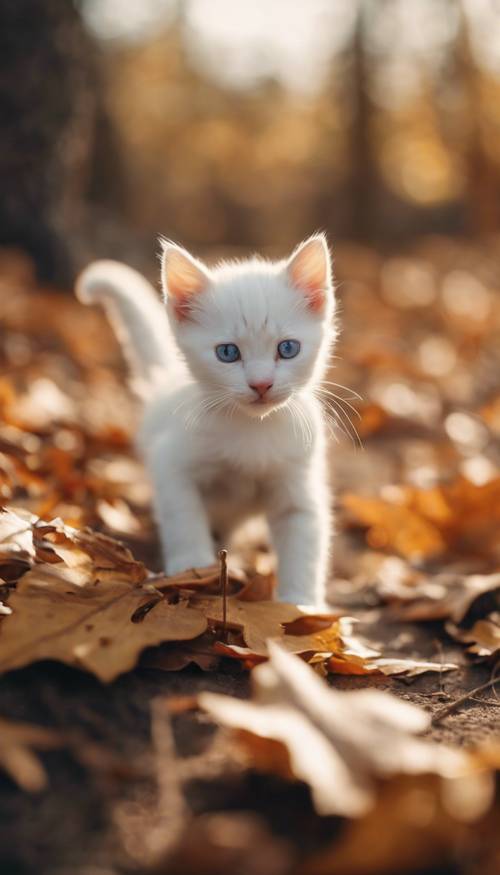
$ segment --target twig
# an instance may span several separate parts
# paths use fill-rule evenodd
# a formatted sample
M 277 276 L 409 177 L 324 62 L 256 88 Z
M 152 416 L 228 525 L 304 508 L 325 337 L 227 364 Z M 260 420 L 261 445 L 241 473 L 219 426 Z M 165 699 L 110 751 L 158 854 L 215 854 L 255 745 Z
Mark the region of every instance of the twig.
M 488 705 L 494 707 L 500 708 L 500 701 L 497 699 L 487 698 L 471 697 L 471 701 L 474 701 L 484 705 Z
M 182 783 L 178 766 L 171 720 L 167 705 L 164 700 L 157 698 L 151 703 L 151 732 L 155 759 L 157 790 L 158 796 L 156 815 L 151 818 L 150 829 L 147 839 L 148 849 L 152 859 L 159 859 L 167 855 L 178 839 L 185 824 L 190 819 L 182 788 Z
M 441 641 L 435 637 L 434 643 L 438 651 L 439 657 L 440 668 L 439 673 L 439 690 L 441 694 L 445 693 L 444 689 L 443 678 L 443 666 L 444 660 L 443 647 Z
M 500 660 L 498 661 L 497 661 L 493 668 L 492 673 L 492 678 L 498 677 L 500 672 Z M 494 687 L 493 692 L 494 694 L 496 699 L 500 702 L 500 698 L 496 689 Z
M 447 716 L 452 713 L 473 697 L 477 693 L 487 689 L 500 682 L 500 677 L 495 676 L 483 684 L 469 691 L 437 711 L 433 716 L 431 722 L 434 725 L 440 722 Z
M 227 549 L 221 549 L 218 554 L 220 562 L 220 581 L 222 593 L 222 639 L 225 643 L 227 640 L 227 591 L 228 581 L 227 558 Z

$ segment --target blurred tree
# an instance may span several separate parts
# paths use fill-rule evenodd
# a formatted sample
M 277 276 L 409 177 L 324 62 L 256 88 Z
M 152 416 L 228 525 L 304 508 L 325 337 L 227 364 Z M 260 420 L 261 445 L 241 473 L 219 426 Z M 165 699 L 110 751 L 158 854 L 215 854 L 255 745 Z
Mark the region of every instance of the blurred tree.
M 375 157 L 372 126 L 373 122 L 373 105 L 368 86 L 370 71 L 366 48 L 366 36 L 372 4 L 360 0 L 357 7 L 357 14 L 352 43 L 349 47 L 349 53 L 351 57 L 352 109 L 351 135 L 352 141 L 352 161 L 350 169 L 351 207 L 350 234 L 365 240 L 371 238 L 375 229 L 374 200 L 380 181 Z M 382 14 L 379 7 L 377 14 Z
M 467 213 L 467 232 L 472 233 L 485 233 L 500 229 L 500 183 L 498 163 L 494 161 L 489 148 L 484 99 L 488 77 L 487 71 L 480 70 L 473 54 L 471 43 L 470 24 L 461 1 L 460 6 L 460 23 L 457 40 L 454 46 L 452 61 L 456 78 L 459 83 L 463 97 L 462 112 L 462 127 L 464 143 L 465 175 L 465 198 Z M 491 28 L 499 27 L 498 12 L 492 7 Z M 496 98 L 500 100 L 500 90 Z
M 0 244 L 22 248 L 33 257 L 40 280 L 63 285 L 69 283 L 72 274 L 70 248 L 71 234 L 78 228 L 79 210 L 86 181 L 87 161 L 91 144 L 95 109 L 94 52 L 76 7 L 68 0 L 16 0 L 0 3 L 0 114 L 2 130 L 2 148 L 0 152 Z
M 495 0 L 474 5 L 474 0 L 351 0 L 330 0 L 338 18 L 322 18 L 311 0 L 311 16 L 325 69 L 324 78 L 295 85 L 280 77 L 278 66 L 266 72 L 266 54 L 244 39 L 243 17 L 235 3 L 232 26 L 253 76 L 245 87 L 240 80 L 220 75 L 221 57 L 229 71 L 233 55 L 217 52 L 217 14 L 191 19 L 198 0 L 124 4 L 109 0 L 23 0 L 0 4 L 0 108 L 3 142 L 0 165 L 3 199 L 0 208 L 0 244 L 17 244 L 32 253 L 42 279 L 66 283 L 72 274 L 70 249 L 78 264 L 99 254 L 123 257 L 140 267 L 151 262 L 152 242 L 160 231 L 198 249 L 236 255 L 241 247 L 281 253 L 313 228 L 323 227 L 335 237 L 353 237 L 393 245 L 421 233 L 494 231 L 500 223 L 500 67 L 484 35 L 497 27 Z M 263 23 L 271 47 L 274 25 L 277 57 L 283 45 L 282 21 L 271 17 Z M 80 18 L 81 9 L 93 36 L 88 35 Z M 307 80 L 307 64 L 297 67 Z

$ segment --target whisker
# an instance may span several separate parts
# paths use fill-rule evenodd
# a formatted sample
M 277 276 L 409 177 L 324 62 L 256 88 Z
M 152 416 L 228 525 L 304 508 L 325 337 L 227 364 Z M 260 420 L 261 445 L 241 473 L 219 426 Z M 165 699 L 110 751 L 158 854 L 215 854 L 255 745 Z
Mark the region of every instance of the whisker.
M 359 399 L 357 400 L 364 401 L 361 395 L 351 388 L 335 382 L 326 380 L 321 380 L 321 385 L 330 385 L 344 390 L 352 393 L 353 397 Z
M 186 428 L 189 429 L 196 427 L 202 415 L 205 413 L 218 408 L 222 408 L 231 397 L 230 393 L 226 391 L 222 392 L 212 393 L 198 400 L 194 407 L 187 416 L 185 422 Z M 180 409 L 181 405 L 175 409 Z
M 303 420 L 300 414 L 300 410 L 299 406 L 294 399 L 290 398 L 290 407 L 294 423 L 297 425 L 300 431 L 300 436 L 302 440 L 306 443 L 306 437 Z
M 304 411 L 298 402 L 293 400 L 294 409 L 296 413 L 298 423 L 300 424 L 302 437 L 307 447 L 313 443 L 313 432 L 309 421 Z
M 297 436 L 297 418 L 295 410 L 295 404 L 292 398 L 289 398 L 287 405 L 291 413 L 293 431 L 296 438 Z
M 346 412 L 338 404 L 338 406 L 332 401 L 330 401 L 331 407 L 331 411 L 345 435 L 356 445 L 357 444 L 361 449 L 363 446 L 362 441 L 354 424 Z
M 330 397 L 335 399 L 342 404 L 345 404 L 361 421 L 362 417 L 358 409 L 353 406 L 348 399 L 342 397 L 332 392 L 331 390 L 325 389 L 322 387 L 317 387 L 317 390 L 326 396 Z
M 336 426 L 352 441 L 353 445 L 358 445 L 361 449 L 363 445 L 359 434 L 347 411 L 342 405 L 345 404 L 352 409 L 359 416 L 359 412 L 346 401 L 328 390 L 321 389 L 321 387 L 316 387 L 313 391 L 316 396 L 325 406 L 325 412 L 328 412 Z

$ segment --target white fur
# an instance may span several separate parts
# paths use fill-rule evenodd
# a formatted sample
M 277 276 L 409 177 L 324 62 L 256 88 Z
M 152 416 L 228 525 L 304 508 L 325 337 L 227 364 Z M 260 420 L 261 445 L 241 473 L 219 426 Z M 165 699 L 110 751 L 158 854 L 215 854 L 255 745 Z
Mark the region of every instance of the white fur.
M 161 534 L 166 572 L 170 575 L 187 568 L 211 565 L 216 559 L 216 543 L 228 546 L 233 530 L 251 516 L 265 514 L 278 558 L 279 596 L 294 603 L 323 603 L 330 534 L 330 500 L 327 478 L 325 425 L 321 405 L 313 391 L 322 378 L 334 332 L 332 320 L 334 306 L 329 255 L 324 238 L 318 234 L 300 246 L 287 262 L 271 263 L 258 259 L 220 265 L 210 270 L 174 244 L 164 243 L 162 271 L 166 310 L 144 278 L 128 267 L 107 261 L 93 263 L 80 277 L 76 293 L 85 302 L 101 301 L 110 311 L 136 376 L 154 390 L 146 405 L 138 442 L 154 485 L 156 517 Z M 214 349 L 220 343 L 236 343 L 243 358 L 230 364 L 218 361 Z M 302 347 L 296 359 L 277 358 L 277 344 L 284 339 L 298 339 Z M 263 402 L 250 385 L 273 383 Z

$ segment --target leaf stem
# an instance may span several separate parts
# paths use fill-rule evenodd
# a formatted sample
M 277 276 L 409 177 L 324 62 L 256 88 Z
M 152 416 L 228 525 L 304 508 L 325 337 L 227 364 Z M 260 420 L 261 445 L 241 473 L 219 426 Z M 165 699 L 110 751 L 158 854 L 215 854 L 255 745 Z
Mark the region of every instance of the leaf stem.
M 221 549 L 218 554 L 220 562 L 220 580 L 222 596 L 222 639 L 225 643 L 227 640 L 227 591 L 228 581 L 227 558 L 227 549 Z

